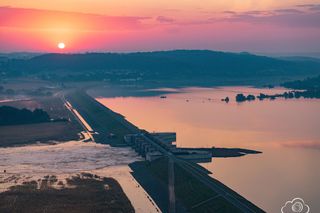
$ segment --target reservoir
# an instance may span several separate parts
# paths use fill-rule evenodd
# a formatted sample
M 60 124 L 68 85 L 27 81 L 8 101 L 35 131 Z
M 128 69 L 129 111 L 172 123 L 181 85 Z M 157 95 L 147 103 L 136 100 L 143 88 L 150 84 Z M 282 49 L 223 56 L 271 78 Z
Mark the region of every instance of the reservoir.
M 159 96 L 149 97 L 123 97 L 105 98 L 100 96 L 96 99 L 106 106 L 123 115 L 131 122 L 143 129 L 150 131 L 175 131 L 177 135 L 177 147 L 211 147 L 244 148 L 262 151 L 262 154 L 231 158 L 214 158 L 211 163 L 201 164 L 206 168 L 211 171 L 213 176 L 254 203 L 268 212 L 280 212 L 281 207 L 289 200 L 298 197 L 302 198 L 310 207 L 311 212 L 320 212 L 320 205 L 319 201 L 320 193 L 320 171 L 319 167 L 320 157 L 320 100 L 310 99 L 292 99 L 288 100 L 282 99 L 245 102 L 239 103 L 235 102 L 235 97 L 238 93 L 258 95 L 260 93 L 272 94 L 285 92 L 284 88 L 264 89 L 245 87 L 222 87 L 218 88 L 195 88 L 169 89 L 170 93 L 166 94 L 164 99 Z M 229 104 L 220 100 L 226 97 L 230 98 Z

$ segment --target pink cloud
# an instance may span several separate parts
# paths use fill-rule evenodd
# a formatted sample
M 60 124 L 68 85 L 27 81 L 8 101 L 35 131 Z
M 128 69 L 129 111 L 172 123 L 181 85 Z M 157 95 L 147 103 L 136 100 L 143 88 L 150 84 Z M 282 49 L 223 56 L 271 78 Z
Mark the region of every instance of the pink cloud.
M 171 23 L 175 22 L 175 19 L 167 17 L 162 16 L 158 16 L 156 19 L 158 22 L 163 23 Z
M 122 16 L 108 16 L 102 15 L 73 12 L 53 11 L 49 10 L 29 9 L 22 8 L 0 7 L 0 27 L 25 28 L 41 29 L 56 28 L 61 28 L 65 27 L 77 29 L 82 30 L 103 30 L 136 29 L 142 27 L 142 22 L 146 20 L 150 19 L 150 17 Z
M 250 11 L 238 13 L 233 14 L 229 12 L 229 17 L 215 18 L 211 19 L 211 21 L 241 22 L 245 23 L 256 24 L 270 24 L 276 26 L 296 27 L 303 28 L 320 28 L 320 11 L 318 12 L 303 11 L 289 8 L 290 9 L 282 9 L 267 11 Z
M 157 13 L 154 17 L 134 16 L 112 16 L 82 13 L 19 8 L 0 7 L 0 51 L 17 51 L 21 50 L 44 51 L 55 51 L 57 42 L 64 41 L 67 45 L 66 51 L 126 51 L 149 50 L 178 49 L 210 49 L 240 51 L 302 51 L 317 51 L 320 46 L 319 40 L 320 32 L 319 12 L 302 7 L 288 8 L 266 11 L 247 11 L 243 12 L 227 11 L 219 13 L 210 12 L 204 15 L 201 11 L 194 11 L 202 14 L 199 18 L 183 17 L 176 13 L 166 16 L 158 16 Z

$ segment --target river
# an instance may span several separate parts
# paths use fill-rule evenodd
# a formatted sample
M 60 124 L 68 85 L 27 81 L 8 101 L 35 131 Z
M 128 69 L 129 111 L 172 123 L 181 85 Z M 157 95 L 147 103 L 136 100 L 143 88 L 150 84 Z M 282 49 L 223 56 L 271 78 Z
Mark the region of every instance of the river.
M 212 172 L 212 176 L 216 178 L 268 212 L 279 212 L 284 203 L 296 197 L 302 198 L 310 206 L 311 212 L 320 212 L 320 204 L 319 200 L 320 194 L 320 172 L 318 164 L 320 160 L 320 100 L 302 99 L 287 100 L 281 99 L 236 103 L 234 99 L 237 93 L 252 94 L 256 95 L 261 92 L 271 94 L 283 92 L 284 88 L 264 89 L 245 87 L 223 87 L 219 88 L 187 88 L 171 90 L 177 92 L 166 94 L 167 98 L 151 97 L 122 97 L 108 98 L 100 97 L 96 99 L 113 110 L 125 116 L 128 120 L 141 128 L 151 131 L 177 131 L 177 147 L 224 147 L 247 148 L 262 151 L 262 154 L 252 155 L 235 158 L 215 158 L 211 163 L 201 164 Z M 228 104 L 220 100 L 227 96 L 232 100 Z

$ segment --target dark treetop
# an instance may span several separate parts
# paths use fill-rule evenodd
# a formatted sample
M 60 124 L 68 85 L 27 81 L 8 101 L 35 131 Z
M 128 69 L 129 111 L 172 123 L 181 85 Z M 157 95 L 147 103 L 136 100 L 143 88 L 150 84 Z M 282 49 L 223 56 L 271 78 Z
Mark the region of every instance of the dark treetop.
M 51 121 L 49 116 L 46 112 L 41 109 L 36 109 L 33 111 L 26 109 L 18 109 L 13 107 L 7 106 L 1 106 L 0 109 L 0 125 L 8 125 L 25 124 L 36 123 L 47 122 Z

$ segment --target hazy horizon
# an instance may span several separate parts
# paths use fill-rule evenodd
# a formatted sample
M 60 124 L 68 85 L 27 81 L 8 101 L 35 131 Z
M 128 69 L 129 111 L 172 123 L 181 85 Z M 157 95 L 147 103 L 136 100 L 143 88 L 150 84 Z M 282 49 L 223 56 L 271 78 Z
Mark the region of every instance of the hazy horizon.
M 47 51 L 49 52 L 41 51 L 14 51 L 10 52 L 0 51 L 0 54 L 4 55 L 25 54 L 40 54 L 38 55 L 45 54 L 77 54 L 98 53 L 125 53 L 123 54 L 129 53 L 150 52 L 157 52 L 176 51 L 180 50 L 191 51 L 211 51 L 215 52 L 236 53 L 249 53 L 249 54 L 265 56 L 272 57 L 305 57 L 316 58 L 320 58 L 320 51 L 318 52 L 291 52 L 293 53 L 287 52 L 251 52 L 243 50 L 244 51 L 228 51 L 224 50 L 208 49 L 154 49 L 156 50 L 144 51 L 111 51 L 107 50 L 103 51 L 81 51 L 69 52 Z

